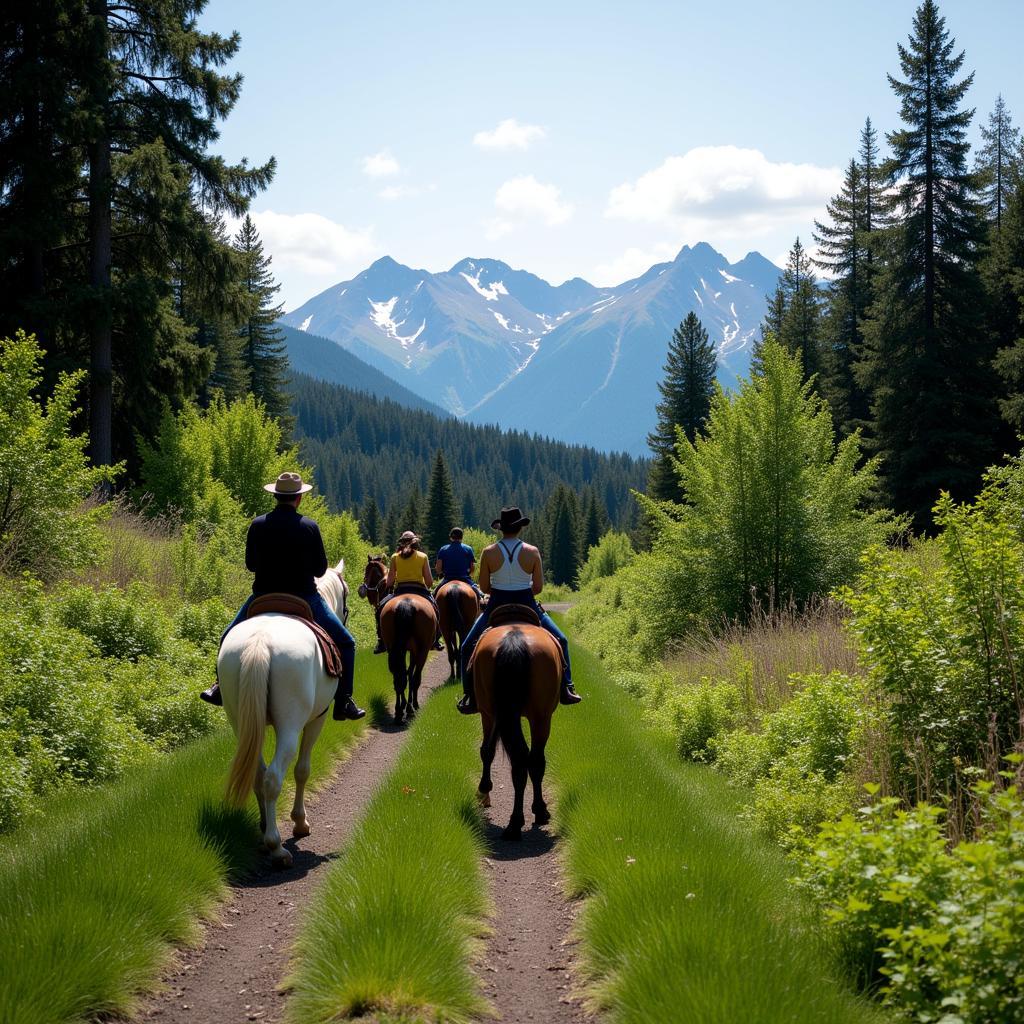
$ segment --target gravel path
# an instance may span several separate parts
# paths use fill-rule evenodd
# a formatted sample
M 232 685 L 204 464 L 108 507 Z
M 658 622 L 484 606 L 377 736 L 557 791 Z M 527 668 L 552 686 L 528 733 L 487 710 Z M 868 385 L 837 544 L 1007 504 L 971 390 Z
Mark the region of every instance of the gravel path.
M 288 967 L 288 956 L 304 906 L 314 893 L 328 863 L 337 856 L 361 810 L 380 780 L 388 773 L 404 741 L 405 729 L 386 726 L 370 730 L 348 759 L 340 765 L 333 780 L 314 797 L 308 798 L 312 835 L 297 841 L 290 838 L 285 844 L 295 857 L 292 869 L 274 872 L 267 864 L 234 887 L 218 921 L 209 924 L 201 947 L 181 951 L 165 979 L 166 989 L 148 1001 L 135 1020 L 195 1024 L 233 1024 L 247 1021 L 276 1022 L 282 1019 L 286 995 L 277 989 Z M 448 667 L 444 656 L 432 656 L 424 672 L 421 699 L 446 680 Z M 289 805 L 280 804 L 286 824 Z
M 485 861 L 496 911 L 493 936 L 489 940 L 480 971 L 485 995 L 494 1005 L 503 1024 L 581 1024 L 595 1020 L 584 1012 L 574 984 L 575 943 L 569 938 L 578 905 L 567 900 L 563 892 L 557 856 L 557 839 L 550 826 L 530 828 L 531 787 L 527 791 L 527 823 L 521 843 L 503 842 L 499 836 L 512 811 L 513 794 L 507 761 L 500 752 L 494 766 L 494 786 L 488 833 L 492 853 Z M 561 708 L 555 715 L 554 728 L 558 728 L 558 715 L 574 711 Z

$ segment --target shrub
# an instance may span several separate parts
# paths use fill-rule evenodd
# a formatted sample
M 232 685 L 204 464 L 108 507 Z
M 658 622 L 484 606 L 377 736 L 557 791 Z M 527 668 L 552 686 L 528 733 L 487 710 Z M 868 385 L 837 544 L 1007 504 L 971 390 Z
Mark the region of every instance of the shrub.
M 1015 786 L 1000 792 L 987 783 L 977 792 L 983 816 L 977 839 L 948 850 L 939 809 L 926 803 L 904 811 L 896 798 L 885 798 L 822 828 L 818 839 L 806 847 L 801 882 L 824 906 L 838 945 L 850 969 L 866 984 L 879 986 L 884 999 L 906 1020 L 975 1024 L 1019 1020 L 1024 1009 L 1024 993 L 1020 973 L 1020 936 L 1024 921 L 1024 805 Z
M 627 534 L 610 531 L 603 535 L 598 543 L 590 548 L 579 574 L 578 585 L 583 587 L 600 578 L 611 576 L 620 569 L 631 563 L 635 556 L 635 552 Z
M 85 374 L 61 374 L 45 407 L 32 396 L 41 382 L 42 354 L 33 336 L 18 332 L 15 338 L 0 341 L 0 493 L 6 495 L 0 509 L 0 568 L 7 572 L 29 570 L 42 579 L 55 580 L 97 560 L 102 546 L 98 526 L 108 511 L 101 506 L 85 507 L 84 502 L 101 483 L 111 480 L 116 470 L 110 467 L 90 468 L 85 453 L 87 436 L 71 433 L 71 423 L 77 413 L 76 398 Z
M 677 689 L 665 696 L 662 707 L 655 712 L 655 718 L 667 723 L 676 739 L 677 748 L 681 756 L 689 760 L 704 761 L 714 759 L 714 740 L 734 726 L 740 702 L 739 689 L 730 683 L 703 680 L 698 686 Z
M 199 604 L 183 604 L 176 615 L 174 622 L 174 636 L 187 642 L 204 652 L 216 652 L 224 631 L 235 615 L 235 611 L 231 610 L 218 598 L 211 598 Z
M 65 589 L 54 597 L 59 622 L 91 638 L 104 657 L 136 661 L 142 657 L 155 657 L 162 653 L 170 635 L 169 625 L 160 607 L 140 585 L 133 585 L 126 592 L 111 588 L 101 591 L 82 586 Z

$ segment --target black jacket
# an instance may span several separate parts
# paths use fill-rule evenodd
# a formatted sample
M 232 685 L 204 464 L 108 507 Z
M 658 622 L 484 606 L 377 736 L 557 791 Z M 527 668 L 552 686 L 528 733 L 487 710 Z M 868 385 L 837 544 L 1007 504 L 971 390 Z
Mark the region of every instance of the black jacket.
M 254 519 L 249 527 L 246 544 L 246 567 L 255 574 L 253 593 L 258 595 L 273 592 L 281 592 L 306 597 L 316 593 L 315 577 L 321 576 L 327 571 L 328 563 L 319 527 L 313 520 L 302 516 L 290 505 L 280 504 L 271 512 Z

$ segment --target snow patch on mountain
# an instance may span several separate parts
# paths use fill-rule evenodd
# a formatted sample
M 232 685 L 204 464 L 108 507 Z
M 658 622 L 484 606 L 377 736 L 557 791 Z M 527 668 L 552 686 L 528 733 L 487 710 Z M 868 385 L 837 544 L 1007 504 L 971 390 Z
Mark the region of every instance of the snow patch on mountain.
M 480 272 L 478 271 L 476 277 L 472 277 L 468 274 L 464 272 L 460 272 L 460 276 L 464 278 L 476 292 L 489 301 L 497 301 L 500 295 L 508 295 L 509 293 L 501 281 L 495 282 L 488 286 L 482 286 L 480 283 Z
M 300 326 L 299 329 L 303 331 L 308 331 L 309 326 L 313 319 L 313 314 L 307 316 Z
M 741 279 L 726 272 L 725 270 L 719 269 L 719 274 L 724 278 L 726 282 L 731 283 L 737 282 Z
M 427 327 L 425 319 L 418 328 L 412 335 L 405 336 L 399 335 L 399 329 L 406 323 L 405 319 L 396 323 L 392 316 L 398 299 L 397 295 L 386 301 L 378 302 L 368 300 L 372 308 L 371 319 L 387 336 L 399 342 L 403 350 L 408 350 Z M 406 357 L 405 362 L 406 367 L 411 366 L 411 355 Z

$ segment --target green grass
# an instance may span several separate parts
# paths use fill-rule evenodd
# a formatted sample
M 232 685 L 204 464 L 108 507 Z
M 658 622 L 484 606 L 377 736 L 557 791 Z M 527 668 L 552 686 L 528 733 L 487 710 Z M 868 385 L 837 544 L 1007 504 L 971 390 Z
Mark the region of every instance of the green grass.
M 465 1022 L 485 1009 L 470 964 L 489 906 L 480 860 L 484 850 L 480 817 L 475 798 L 479 720 L 458 716 L 452 706 L 454 689 L 447 686 L 426 703 L 392 772 L 381 781 L 341 858 L 333 864 L 312 906 L 296 946 L 288 1019 L 305 1024 L 368 1016 L 377 1021 Z
M 197 919 L 212 913 L 226 891 L 227 878 L 248 868 L 258 854 L 255 799 L 246 811 L 228 811 L 220 800 L 235 742 L 227 729 L 175 752 L 146 770 L 102 789 L 75 793 L 49 803 L 44 814 L 4 839 L 0 867 L 0 1020 L 29 1024 L 56 1024 L 93 1019 L 98 1014 L 129 1014 L 139 993 L 153 987 L 174 945 L 191 942 L 198 936 Z M 312 785 L 326 781 L 332 763 L 357 739 L 366 726 L 328 722 L 314 751 Z M 359 699 L 383 698 L 391 688 L 385 664 L 368 656 L 358 657 Z
M 837 1024 L 885 1020 L 878 1010 L 846 988 L 807 910 L 786 882 L 793 870 L 776 848 L 758 838 L 738 816 L 740 798 L 713 769 L 681 763 L 670 739 L 643 726 L 639 706 L 611 681 L 592 654 L 574 646 L 574 675 L 587 701 L 577 709 L 556 716 L 549 762 L 559 793 L 555 822 L 564 838 L 563 860 L 571 892 L 587 898 L 580 921 L 584 978 L 592 998 L 612 1022 L 685 1021 L 689 1024 Z

